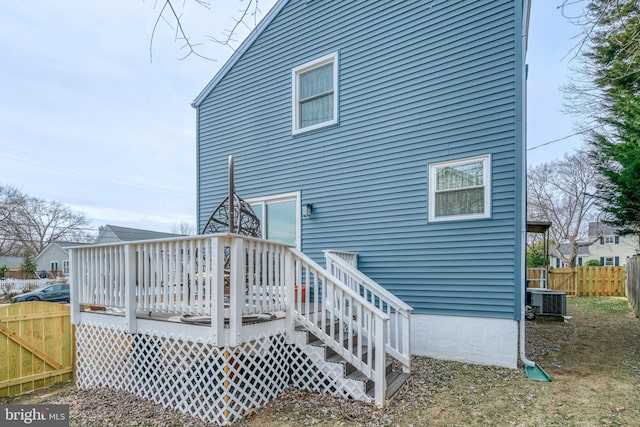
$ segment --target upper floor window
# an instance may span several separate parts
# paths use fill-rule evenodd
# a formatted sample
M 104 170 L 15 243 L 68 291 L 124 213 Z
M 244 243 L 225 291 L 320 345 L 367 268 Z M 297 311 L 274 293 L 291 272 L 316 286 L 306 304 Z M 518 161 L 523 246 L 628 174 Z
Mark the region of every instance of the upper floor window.
M 619 242 L 619 236 L 610 235 L 606 235 L 601 237 L 601 244 L 618 244 Z
M 293 119 L 292 132 L 297 133 L 315 129 L 337 123 L 338 86 L 337 82 L 338 70 L 338 54 L 334 53 L 293 69 L 292 76 L 292 115 Z
M 491 193 L 490 188 L 490 156 L 486 155 L 449 162 L 436 163 L 429 165 L 429 221 L 488 218 L 491 216 L 490 208 Z

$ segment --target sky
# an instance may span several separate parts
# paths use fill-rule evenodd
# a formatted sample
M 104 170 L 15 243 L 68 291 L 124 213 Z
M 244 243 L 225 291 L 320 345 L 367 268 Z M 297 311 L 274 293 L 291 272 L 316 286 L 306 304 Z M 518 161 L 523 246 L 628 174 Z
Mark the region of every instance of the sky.
M 0 183 L 14 186 L 27 195 L 61 203 L 87 215 L 92 231 L 106 224 L 169 232 L 172 225 L 185 222 L 196 225 L 196 181 L 195 112 L 191 103 L 233 52 L 232 48 L 211 41 L 207 36 L 224 39 L 224 31 L 232 28 L 246 1 L 212 0 L 210 10 L 191 0 L 174 2 L 180 9 L 184 29 L 205 59 L 192 55 L 182 60 L 186 53 L 169 23 L 161 20 L 153 31 L 163 2 L 150 0 L 8 0 L 0 4 Z M 580 137 L 575 136 L 553 143 L 549 142 L 574 134 L 573 118 L 563 113 L 563 96 L 559 89 L 568 82 L 571 49 L 576 43 L 579 30 L 564 18 L 557 7 L 562 0 L 533 0 L 528 44 L 528 161 L 530 165 L 560 158 L 581 145 Z M 240 25 L 233 46 L 237 47 L 250 29 Z M 259 0 L 260 10 L 265 13 L 275 0 Z

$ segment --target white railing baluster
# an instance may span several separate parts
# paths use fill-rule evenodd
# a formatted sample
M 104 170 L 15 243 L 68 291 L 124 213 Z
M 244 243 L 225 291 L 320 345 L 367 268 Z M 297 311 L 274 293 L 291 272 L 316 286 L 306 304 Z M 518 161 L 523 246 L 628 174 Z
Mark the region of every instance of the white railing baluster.
M 413 309 L 357 269 L 357 254 L 332 251 L 324 251 L 327 268 L 335 277 L 340 279 L 359 295 L 393 320 L 387 326 L 385 331 L 386 341 L 385 347 L 388 353 L 402 364 L 404 371 L 409 372 L 410 368 L 410 357 L 409 338 L 410 316 Z M 370 315 L 364 313 L 365 317 Z
M 97 279 L 96 274 L 96 270 L 97 250 L 91 248 L 89 252 L 89 293 L 85 302 L 92 304 L 97 305 L 96 284 Z
M 197 252 L 201 252 L 196 249 L 195 240 L 189 238 L 189 281 L 184 283 L 183 282 L 183 287 L 189 289 L 193 289 L 192 293 L 195 293 L 197 288 L 200 281 L 200 272 L 198 271 L 201 264 L 199 258 L 200 254 Z M 172 284 L 176 290 L 178 286 L 178 283 L 172 283 Z M 176 312 L 181 313 L 185 313 L 181 308 L 180 310 L 176 310 Z

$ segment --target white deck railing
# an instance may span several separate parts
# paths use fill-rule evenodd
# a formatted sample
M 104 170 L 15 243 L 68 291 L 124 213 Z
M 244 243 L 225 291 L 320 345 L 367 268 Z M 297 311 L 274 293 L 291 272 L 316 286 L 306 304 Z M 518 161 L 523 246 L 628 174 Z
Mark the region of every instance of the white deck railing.
M 385 373 L 386 359 L 385 350 L 386 334 L 389 317 L 375 307 L 301 252 L 291 248 L 292 259 L 289 264 L 293 269 L 298 291 L 292 309 L 292 315 L 288 315 L 288 327 L 291 332 L 296 323 L 303 326 L 375 383 L 374 399 L 377 406 L 384 406 L 386 390 L 386 378 Z M 289 289 L 290 298 L 294 299 L 294 289 Z
M 212 336 L 221 346 L 224 334 L 225 319 L 228 318 L 230 333 L 229 344 L 234 345 L 242 340 L 242 319 L 247 315 L 285 311 L 286 306 L 284 276 L 284 261 L 288 245 L 247 237 L 224 234 L 219 234 L 80 247 L 71 249 L 72 313 L 78 314 L 82 306 L 96 306 L 124 311 L 130 330 L 135 331 L 136 314 L 140 312 L 159 313 L 168 316 L 194 315 L 211 317 Z
M 139 314 L 163 314 L 167 317 L 189 315 L 209 316 L 211 320 L 209 337 L 216 346 L 237 346 L 250 338 L 243 325 L 244 316 L 266 313 L 286 313 L 286 330 L 290 339 L 296 326 L 301 324 L 375 383 L 375 403 L 383 407 L 386 390 L 385 366 L 387 352 L 409 369 L 408 336 L 410 308 L 360 274 L 353 264 L 357 255 L 345 253 L 346 257 L 329 254 L 331 273 L 291 246 L 270 241 L 231 234 L 217 234 L 80 247 L 71 249 L 71 278 L 72 322 L 78 323 L 84 306 L 98 306 L 124 313 L 125 331 L 136 333 Z M 101 315 L 92 312 L 86 316 Z
M 324 251 L 327 270 L 356 293 L 361 296 L 368 302 L 387 315 L 391 320 L 387 323 L 386 340 L 386 349 L 388 353 L 402 364 L 404 372 L 410 372 L 410 342 L 409 338 L 410 330 L 411 307 L 395 296 L 358 270 L 349 259 L 344 259 L 343 252 L 331 251 Z

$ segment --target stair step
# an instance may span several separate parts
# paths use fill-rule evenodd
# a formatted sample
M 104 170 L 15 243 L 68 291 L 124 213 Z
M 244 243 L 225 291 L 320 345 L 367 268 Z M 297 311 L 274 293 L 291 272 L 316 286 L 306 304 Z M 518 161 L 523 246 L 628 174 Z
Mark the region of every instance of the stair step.
M 369 396 L 374 397 L 375 392 L 374 381 L 369 379 L 352 364 L 348 362 L 334 350 L 328 346 L 320 339 L 315 335 L 303 327 L 297 327 L 296 330 L 307 332 L 307 344 L 317 347 L 324 347 L 325 351 L 325 360 L 329 362 L 343 364 L 344 368 L 343 374 L 346 379 L 364 382 L 366 391 Z M 393 362 L 391 357 L 386 357 L 385 366 L 385 372 L 387 385 L 386 392 L 386 399 L 391 399 L 406 381 L 410 375 L 409 373 L 399 372 L 393 371 Z M 368 349 L 366 345 L 359 344 L 359 337 L 354 334 L 352 338 L 352 348 L 356 354 L 358 344 L 362 346 L 362 360 L 366 361 L 368 357 Z M 339 337 L 340 330 L 337 327 L 334 329 L 336 341 Z M 348 346 L 349 336 L 343 335 L 343 343 Z M 375 351 L 372 355 L 372 363 L 375 358 Z M 325 331 L 330 332 L 330 328 L 328 325 Z
M 394 372 L 387 376 L 387 382 L 386 399 L 391 399 L 398 391 L 405 382 L 406 382 L 410 375 L 409 373 L 399 372 Z
M 350 373 L 346 374 L 346 378 L 366 382 L 370 381 L 367 376 L 358 370 L 354 368 Z M 391 358 L 387 358 L 385 369 L 385 373 L 387 376 L 393 373 L 393 363 Z
M 406 381 L 409 378 L 410 374 L 401 372 L 396 372 L 394 371 L 387 375 L 386 379 L 387 381 L 386 396 L 384 397 L 388 400 L 392 398 L 396 394 L 400 388 Z M 375 392 L 374 387 L 374 382 L 370 380 L 367 384 L 366 392 L 369 396 L 374 397 Z

